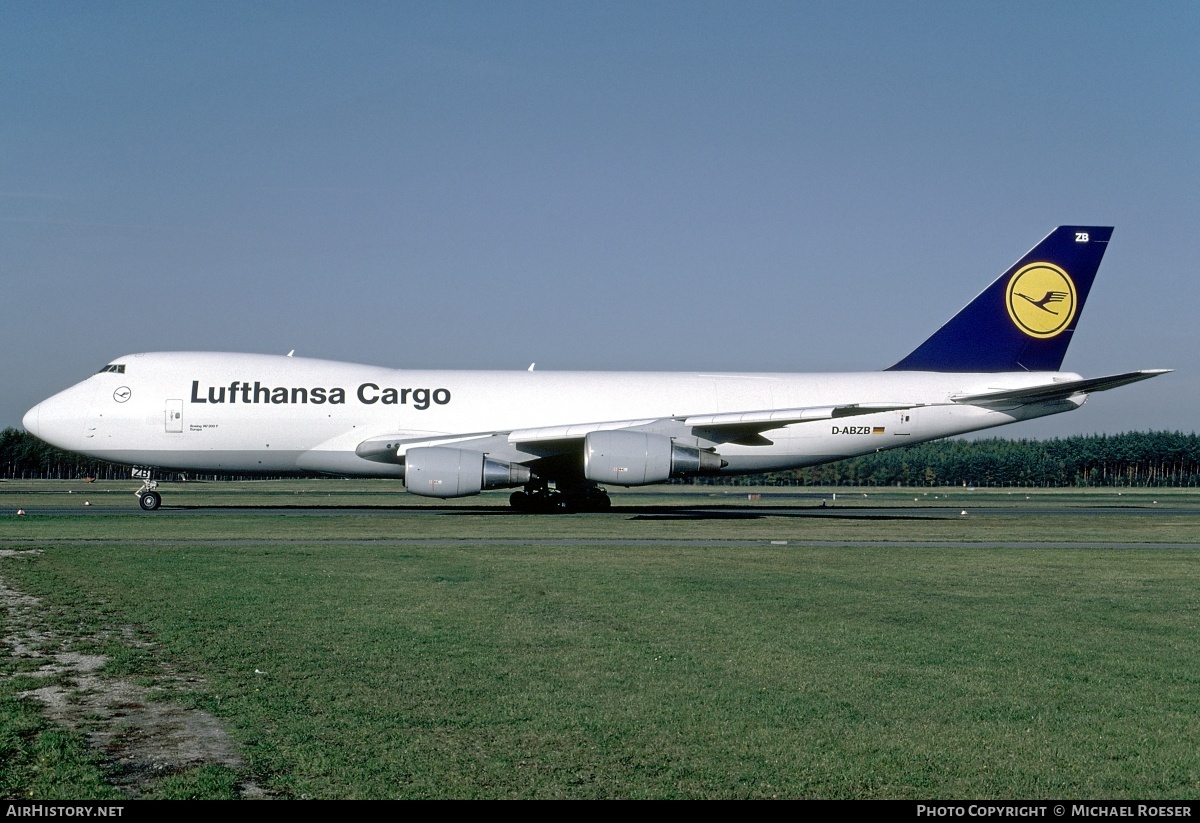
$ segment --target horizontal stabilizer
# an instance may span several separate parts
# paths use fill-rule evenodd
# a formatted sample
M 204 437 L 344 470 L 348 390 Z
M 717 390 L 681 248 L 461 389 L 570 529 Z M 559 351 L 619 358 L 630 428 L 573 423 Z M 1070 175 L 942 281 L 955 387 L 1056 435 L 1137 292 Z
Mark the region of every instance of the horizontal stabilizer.
M 1168 369 L 1145 370 L 1094 378 L 1074 380 L 1026 388 L 952 397 L 955 403 L 970 405 L 987 405 L 997 403 L 1032 403 L 1064 399 L 1076 394 L 1096 392 L 1115 388 L 1148 379 L 1172 371 Z

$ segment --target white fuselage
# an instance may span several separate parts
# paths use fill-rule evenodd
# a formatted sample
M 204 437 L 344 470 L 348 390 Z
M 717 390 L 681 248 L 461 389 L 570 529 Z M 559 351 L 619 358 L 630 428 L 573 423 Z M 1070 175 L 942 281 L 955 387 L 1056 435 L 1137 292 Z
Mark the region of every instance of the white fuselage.
M 810 374 L 493 371 L 418 371 L 269 355 L 178 352 L 137 354 L 114 360 L 123 370 L 101 372 L 37 405 L 24 418 L 25 429 L 55 446 L 112 462 L 168 469 L 261 474 L 322 473 L 402 477 L 404 465 L 364 459 L 355 450 L 366 440 L 395 437 L 401 457 L 406 443 L 449 444 L 470 440 L 482 444 L 489 457 L 512 462 L 528 461 L 537 454 L 511 433 L 544 429 L 558 431 L 606 421 L 658 421 L 701 415 L 870 403 L 911 406 L 902 410 L 794 423 L 765 432 L 757 445 L 721 444 L 725 474 L 806 466 L 1069 410 L 1081 405 L 1083 397 L 1003 408 L 956 404 L 954 397 L 1049 384 L 1079 377 L 1059 372 L 945 373 L 904 371 Z

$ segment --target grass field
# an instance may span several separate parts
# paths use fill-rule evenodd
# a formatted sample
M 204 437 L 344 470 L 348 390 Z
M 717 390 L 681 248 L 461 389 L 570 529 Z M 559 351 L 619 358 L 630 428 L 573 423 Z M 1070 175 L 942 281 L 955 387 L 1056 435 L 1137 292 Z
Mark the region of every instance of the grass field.
M 615 513 L 599 515 L 510 515 L 497 494 L 432 508 L 384 483 L 293 482 L 164 485 L 164 512 L 140 513 L 128 484 L 0 483 L 0 581 L 38 606 L 3 612 L 5 636 L 36 616 L 43 653 L 67 650 L 103 657 L 102 676 L 147 688 L 150 701 L 202 710 L 227 729 L 241 760 L 170 767 L 135 786 L 144 797 L 240 796 L 249 785 L 276 797 L 523 797 L 1192 798 L 1200 797 L 1200 602 L 1200 493 L 1175 490 L 837 490 L 674 488 L 614 495 Z M 63 731 L 26 692 L 55 681 L 81 706 L 98 686 L 46 668 L 10 643 L 0 653 L 0 791 L 7 797 L 120 797 L 122 741 L 140 733 L 134 721 L 92 713 Z M 103 753 L 83 742 L 114 723 L 126 723 Z

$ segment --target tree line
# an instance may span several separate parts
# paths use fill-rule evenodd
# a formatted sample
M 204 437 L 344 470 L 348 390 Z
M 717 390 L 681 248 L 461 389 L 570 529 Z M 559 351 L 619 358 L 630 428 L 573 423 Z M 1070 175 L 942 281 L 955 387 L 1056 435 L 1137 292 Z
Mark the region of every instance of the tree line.
M 1155 486 L 1200 486 L 1200 435 L 1161 431 L 1069 437 L 1046 440 L 1009 439 L 951 440 L 935 441 L 803 469 L 733 477 L 699 478 L 689 482 L 742 485 L 779 485 L 930 486 L 963 485 L 986 487 Z M 57 449 L 20 430 L 9 428 L 0 431 L 0 479 L 130 479 L 130 469 Z M 228 476 L 191 475 L 195 479 L 232 479 Z
M 1200 486 L 1200 435 L 1161 431 L 1124 433 L 1113 435 L 1084 435 L 1044 440 L 1018 439 L 939 440 L 802 469 L 757 475 L 756 485 L 946 486 L 1011 487 L 1117 487 Z M 750 478 L 731 478 L 738 485 Z
M 131 479 L 131 467 L 114 464 L 59 449 L 43 442 L 26 432 L 10 427 L 0 431 L 0 479 L 71 479 L 124 480 Z M 245 476 L 223 475 L 203 475 L 191 474 L 191 479 L 211 479 L 215 480 L 244 479 Z

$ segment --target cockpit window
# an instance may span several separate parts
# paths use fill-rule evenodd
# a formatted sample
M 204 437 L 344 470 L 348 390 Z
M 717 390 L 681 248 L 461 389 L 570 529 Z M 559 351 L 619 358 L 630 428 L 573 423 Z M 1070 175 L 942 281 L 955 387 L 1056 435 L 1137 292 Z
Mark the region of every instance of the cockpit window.
M 121 374 L 125 373 L 125 364 L 109 364 L 100 369 L 98 373 L 103 373 L 108 372 Z

